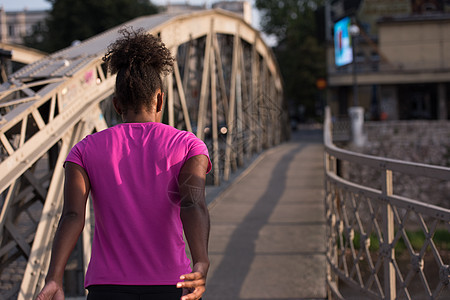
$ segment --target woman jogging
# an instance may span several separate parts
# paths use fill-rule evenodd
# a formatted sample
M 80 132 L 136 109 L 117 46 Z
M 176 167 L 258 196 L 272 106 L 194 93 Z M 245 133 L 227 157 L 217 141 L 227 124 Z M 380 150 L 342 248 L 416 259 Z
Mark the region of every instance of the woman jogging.
M 85 278 L 85 286 L 88 290 L 88 300 L 180 299 L 185 300 L 200 299 L 205 290 L 205 284 L 209 263 L 207 251 L 209 232 L 209 216 L 205 202 L 205 178 L 211 167 L 207 149 L 204 143 L 192 134 L 161 123 L 164 96 L 161 77 L 171 72 L 173 65 L 173 58 L 169 51 L 159 39 L 141 30 L 135 31 L 123 29 L 123 36 L 110 46 L 104 58 L 111 73 L 117 74 L 113 103 L 116 110 L 122 117 L 123 123 L 88 136 L 72 148 L 65 163 L 64 206 L 53 244 L 51 261 L 45 284 L 37 300 L 64 299 L 62 284 L 65 265 L 84 226 L 86 203 L 89 192 L 92 196 L 95 218 L 95 225 L 91 258 Z M 183 229 L 192 257 L 192 271 L 185 250 Z

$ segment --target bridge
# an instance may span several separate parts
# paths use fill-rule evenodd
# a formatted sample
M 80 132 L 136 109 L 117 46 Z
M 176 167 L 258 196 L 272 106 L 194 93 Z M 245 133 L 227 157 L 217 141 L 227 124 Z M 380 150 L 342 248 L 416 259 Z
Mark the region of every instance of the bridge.
M 12 268 L 15 276 L 2 291 L 2 298 L 30 299 L 42 286 L 49 260 L 51 244 L 62 206 L 63 161 L 74 144 L 87 134 L 103 129 L 118 122 L 109 100 L 113 94 L 115 77 L 108 73 L 102 58 L 108 45 L 119 37 L 118 27 L 73 46 L 54 53 L 28 65 L 10 76 L 0 88 L 0 191 L 1 195 L 0 234 L 0 272 L 10 274 Z M 210 10 L 197 12 L 162 14 L 138 18 L 121 26 L 140 28 L 160 37 L 176 58 L 173 75 L 165 78 L 167 99 L 164 111 L 164 122 L 177 128 L 193 132 L 208 145 L 214 169 L 207 182 L 217 187 L 256 154 L 287 139 L 288 135 L 288 118 L 283 99 L 282 83 L 274 56 L 257 31 L 237 15 L 221 10 Z M 90 208 L 87 212 L 88 222 L 68 268 L 67 276 L 71 278 L 67 288 L 69 294 L 83 293 L 80 283 L 89 258 L 91 237 Z M 70 290 L 74 285 L 78 290 Z
M 35 62 L 40 59 L 41 59 L 46 56 L 46 54 L 40 51 L 35 49 L 31 49 L 20 45 L 16 45 L 4 43 L 0 43 L 0 49 L 5 50 L 11 52 L 11 60 L 22 64 L 30 64 Z
M 180 129 L 192 131 L 208 145 L 214 169 L 208 178 L 207 196 L 212 219 L 210 255 L 212 262 L 206 299 L 322 299 L 326 298 L 351 299 L 372 298 L 377 299 L 414 298 L 416 278 L 424 288 L 420 295 L 429 300 L 448 296 L 449 277 L 448 256 L 434 245 L 435 230 L 449 227 L 450 210 L 425 204 L 393 194 L 392 172 L 405 172 L 413 176 L 420 174 L 450 182 L 450 169 L 401 162 L 360 155 L 337 148 L 332 142 L 330 117 L 324 124 L 324 140 L 320 131 L 295 133 L 289 141 L 287 108 L 283 100 L 282 81 L 273 55 L 256 30 L 236 15 L 219 9 L 188 13 L 162 14 L 135 19 L 124 25 L 140 28 L 159 36 L 177 58 L 173 74 L 165 79 L 168 96 L 164 110 L 164 122 Z M 42 286 L 49 262 L 51 243 L 62 207 L 63 162 L 72 145 L 88 134 L 118 123 L 110 104 L 115 78 L 108 73 L 101 59 L 108 45 L 118 37 L 117 27 L 81 43 L 47 56 L 14 73 L 0 88 L 0 204 L 0 297 L 6 299 L 31 299 Z M 66 297 L 84 296 L 83 275 L 88 261 L 93 220 L 89 204 L 86 226 L 66 269 Z M 342 161 L 353 161 L 382 170 L 384 185 L 379 190 L 352 183 L 341 174 L 338 167 Z M 407 228 L 412 223 L 427 237 L 418 250 L 406 242 L 410 257 L 409 274 L 397 262 L 394 249 L 400 240 L 409 241 Z M 380 247 L 375 250 L 369 246 L 376 240 Z M 429 263 L 430 248 L 435 262 Z
M 46 56 L 46 54 L 40 51 L 35 49 L 31 49 L 20 45 L 16 45 L 4 43 L 0 43 L 0 74 L 2 82 L 6 82 L 8 79 L 8 74 L 12 72 L 12 68 L 11 61 L 18 63 L 22 65 L 30 64 Z

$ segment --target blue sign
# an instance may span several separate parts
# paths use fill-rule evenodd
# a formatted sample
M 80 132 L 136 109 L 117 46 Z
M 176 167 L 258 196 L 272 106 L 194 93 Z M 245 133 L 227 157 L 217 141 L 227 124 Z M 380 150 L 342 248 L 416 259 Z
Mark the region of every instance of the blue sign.
M 349 29 L 351 21 L 349 17 L 345 17 L 334 24 L 334 33 L 335 55 L 335 64 L 339 67 L 348 64 L 352 63 L 353 59 L 352 47 L 351 42 L 351 37 L 349 33 Z

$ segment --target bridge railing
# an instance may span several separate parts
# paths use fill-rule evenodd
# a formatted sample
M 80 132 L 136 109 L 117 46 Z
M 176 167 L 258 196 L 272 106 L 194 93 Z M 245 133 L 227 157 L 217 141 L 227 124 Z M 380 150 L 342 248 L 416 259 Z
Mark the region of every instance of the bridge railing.
M 450 293 L 449 277 L 450 273 L 449 263 L 450 259 L 450 209 L 429 204 L 394 193 L 394 177 L 403 173 L 418 180 L 423 177 L 431 178 L 448 186 L 450 182 L 450 168 L 402 161 L 366 155 L 338 148 L 333 144 L 331 114 L 327 107 L 324 130 L 325 160 L 325 197 L 327 228 L 327 284 L 330 298 L 345 299 L 356 295 L 365 299 L 449 299 Z M 364 185 L 351 180 L 342 172 L 341 167 L 344 163 L 378 172 L 380 178 L 378 187 Z M 447 203 L 450 195 L 446 193 Z

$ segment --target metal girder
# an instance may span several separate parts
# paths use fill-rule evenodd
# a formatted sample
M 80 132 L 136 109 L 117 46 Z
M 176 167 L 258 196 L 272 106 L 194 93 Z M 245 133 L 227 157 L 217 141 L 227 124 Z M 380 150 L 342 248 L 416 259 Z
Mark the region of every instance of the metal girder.
M 10 60 L 25 64 L 30 64 L 46 56 L 47 54 L 42 52 L 35 49 L 31 49 L 23 46 L 11 44 L 4 43 L 0 43 L 0 49 L 11 51 L 12 56 Z
M 107 73 L 102 58 L 108 45 L 120 36 L 117 27 L 74 46 L 48 56 L 16 72 L 0 88 L 0 292 L 0 298 L 30 299 L 40 290 L 48 267 L 52 240 L 62 206 L 63 161 L 71 147 L 86 135 L 106 127 L 105 117 L 111 125 L 117 123 L 110 104 L 104 100 L 113 94 L 115 77 Z M 228 180 L 230 173 L 255 154 L 288 138 L 288 117 L 283 100 L 282 81 L 272 52 L 264 43 L 258 32 L 237 15 L 220 10 L 172 14 L 162 14 L 139 18 L 122 25 L 127 27 L 140 28 L 160 37 L 176 58 L 175 71 L 165 79 L 167 87 L 167 102 L 164 107 L 164 122 L 183 130 L 191 131 L 204 140 L 209 149 L 214 168 L 207 181 L 218 186 L 222 180 Z M 68 291 L 67 296 L 83 295 L 82 279 L 90 253 L 91 222 L 87 221 L 80 245 L 77 249 L 77 271 L 82 278 L 70 283 L 80 288 Z M 20 275 L 7 277 L 13 272 Z

